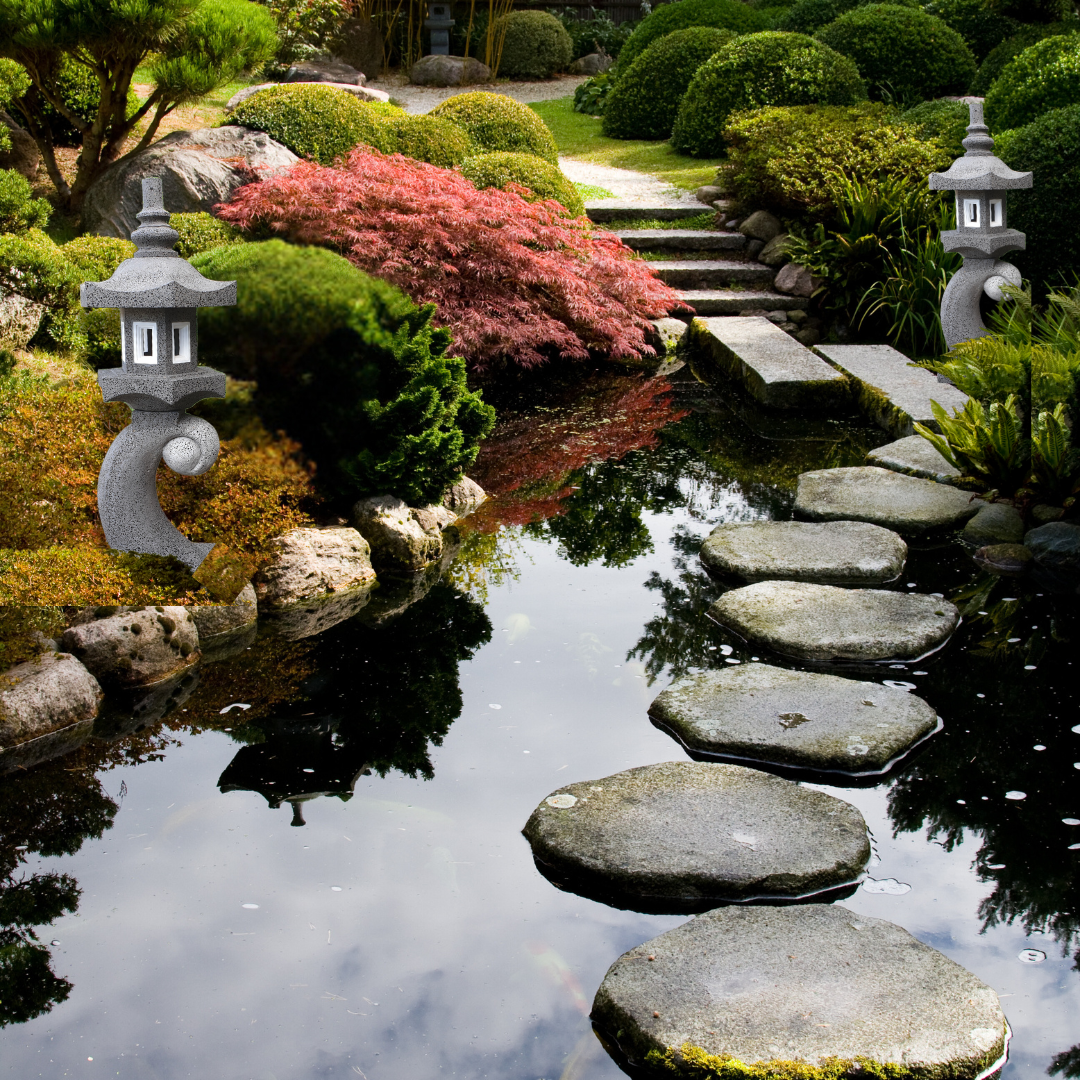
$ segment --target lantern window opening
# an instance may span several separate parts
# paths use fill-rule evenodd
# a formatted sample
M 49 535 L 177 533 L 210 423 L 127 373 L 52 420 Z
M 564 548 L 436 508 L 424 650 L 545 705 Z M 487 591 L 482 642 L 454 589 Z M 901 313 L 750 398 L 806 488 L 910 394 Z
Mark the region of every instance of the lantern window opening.
M 980 215 L 980 199 L 963 199 L 963 211 L 962 218 L 964 226 L 970 228 L 979 228 L 981 224 Z
M 191 346 L 190 323 L 186 322 L 175 322 L 171 324 L 172 345 L 172 363 L 191 363 Z
M 989 225 L 992 227 L 1000 227 L 1004 224 L 1003 199 L 991 199 L 989 202 Z
M 133 321 L 132 326 L 132 342 L 134 353 L 134 363 L 139 364 L 157 364 L 157 344 L 158 330 L 156 322 Z

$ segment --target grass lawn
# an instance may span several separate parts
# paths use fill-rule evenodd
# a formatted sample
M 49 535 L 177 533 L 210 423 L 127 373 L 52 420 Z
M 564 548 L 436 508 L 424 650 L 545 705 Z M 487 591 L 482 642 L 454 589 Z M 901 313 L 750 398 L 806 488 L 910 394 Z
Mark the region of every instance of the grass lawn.
M 622 140 L 605 137 L 601 133 L 601 121 L 574 111 L 572 96 L 529 105 L 537 112 L 553 133 L 560 154 L 596 164 L 633 170 L 652 175 L 677 187 L 692 191 L 698 187 L 713 182 L 720 159 L 702 159 L 686 157 L 675 152 L 668 141 Z

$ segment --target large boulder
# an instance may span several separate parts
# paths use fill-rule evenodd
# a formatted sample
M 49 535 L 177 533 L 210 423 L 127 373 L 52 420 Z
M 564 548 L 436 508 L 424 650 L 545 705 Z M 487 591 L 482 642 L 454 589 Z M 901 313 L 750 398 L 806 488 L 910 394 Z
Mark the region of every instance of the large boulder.
M 103 695 L 100 685 L 87 668 L 69 653 L 46 652 L 34 659 L 21 664 L 0 675 L 0 746 L 7 747 L 96 717 Z
M 284 79 L 285 83 L 309 82 L 328 83 L 338 85 L 346 85 L 363 86 L 366 82 L 366 76 L 358 69 L 340 59 L 338 60 L 308 60 L 290 67 Z
M 992 545 L 1008 544 L 1013 545 L 1022 543 L 1025 531 L 1023 517 L 1017 508 L 1008 503 L 985 503 L 979 505 L 978 511 L 967 523 L 961 534 L 961 540 L 977 548 Z
M 369 585 L 375 578 L 368 541 L 355 529 L 346 527 L 329 528 L 299 528 L 271 541 L 272 556 L 269 562 L 256 574 L 253 584 L 260 608 L 270 609 L 322 597 L 328 594 L 350 591 Z
M 1024 537 L 1024 544 L 1032 553 L 1036 562 L 1045 568 L 1070 575 L 1080 574 L 1080 526 L 1064 522 L 1051 522 L 1029 531 Z
M 35 179 L 41 162 L 41 155 L 37 145 L 32 136 L 23 128 L 5 110 L 0 110 L 0 124 L 6 128 L 11 141 L 11 148 L 6 151 L 0 151 L 0 169 L 13 169 L 29 180 Z
M 0 292 L 0 349 L 14 351 L 24 349 L 37 331 L 46 311 L 45 307 L 22 296 Z
M 464 476 L 457 483 L 451 486 L 443 496 L 442 505 L 454 515 L 455 519 L 465 517 L 473 513 L 487 499 L 487 495 L 480 485 L 470 478 Z
M 249 581 L 232 603 L 194 606 L 190 610 L 198 631 L 200 646 L 204 662 L 222 660 L 237 654 L 253 643 L 257 633 L 257 597 L 253 586 Z
M 578 58 L 571 63 L 567 70 L 569 74 L 581 76 L 593 76 L 607 72 L 614 62 L 613 58 L 605 53 L 593 53 Z
M 136 216 L 142 207 L 141 179 L 153 176 L 162 176 L 165 206 L 174 213 L 209 211 L 217 204 L 228 201 L 237 188 L 256 179 L 264 179 L 292 167 L 300 158 L 266 134 L 235 125 L 171 133 L 141 152 L 106 169 L 89 188 L 82 210 L 84 231 L 127 239 L 138 224 Z
M 346 83 L 320 82 L 319 85 L 326 86 L 348 93 L 362 101 L 383 102 L 389 101 L 390 97 L 389 93 L 360 84 L 352 83 Z M 280 86 L 280 83 L 270 82 L 241 88 L 225 105 L 225 112 L 229 113 L 241 103 L 260 91 Z M 302 82 L 306 80 L 296 80 Z
M 355 528 L 370 544 L 372 562 L 378 571 L 414 573 L 439 560 L 443 547 L 440 527 L 453 519 L 453 514 L 444 520 L 435 506 L 418 511 L 411 509 L 403 500 L 388 495 L 368 497 L 357 502 L 353 508 L 352 515 Z
M 488 66 L 473 58 L 439 55 L 430 55 L 423 58 L 415 63 L 409 73 L 410 82 L 415 85 L 438 87 L 462 86 L 491 82 L 491 72 Z

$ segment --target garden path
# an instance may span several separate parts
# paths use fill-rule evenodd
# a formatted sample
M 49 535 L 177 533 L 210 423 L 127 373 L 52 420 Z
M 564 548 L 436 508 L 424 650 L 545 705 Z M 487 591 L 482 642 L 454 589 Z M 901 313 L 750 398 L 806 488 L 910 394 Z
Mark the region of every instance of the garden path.
M 621 203 L 639 205 L 644 209 L 667 204 L 692 207 L 699 213 L 708 209 L 700 203 L 692 193 L 678 188 L 651 175 L 631 170 L 601 165 L 561 156 L 558 163 L 565 175 L 573 182 L 604 188 Z M 587 206 L 605 201 L 600 199 L 586 199 Z
M 501 81 L 491 85 L 476 85 L 440 88 L 410 85 L 401 74 L 395 73 L 370 80 L 365 85 L 386 92 L 409 113 L 426 113 L 449 98 L 460 94 L 480 91 L 504 94 L 524 104 L 572 96 L 578 85 L 585 80 L 583 76 L 558 76 L 548 80 L 528 81 Z

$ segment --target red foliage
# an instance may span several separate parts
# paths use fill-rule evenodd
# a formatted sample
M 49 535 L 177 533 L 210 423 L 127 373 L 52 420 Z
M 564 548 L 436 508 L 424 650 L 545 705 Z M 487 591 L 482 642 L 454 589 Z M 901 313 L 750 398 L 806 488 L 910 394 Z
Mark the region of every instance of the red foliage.
M 460 174 L 397 155 L 390 156 L 359 146 L 333 168 L 302 162 L 281 175 L 240 188 L 231 204 L 218 208 L 221 218 L 245 228 L 266 227 L 292 241 L 331 247 L 368 273 L 392 282 L 418 303 L 436 302 L 438 321 L 453 331 L 453 351 L 466 357 L 475 371 L 504 357 L 528 368 L 554 355 L 583 360 L 592 352 L 618 359 L 653 353 L 646 341 L 649 320 L 682 305 L 676 292 L 661 282 L 616 236 L 559 216 L 554 201 L 527 203 L 519 194 L 493 189 L 478 190 Z

